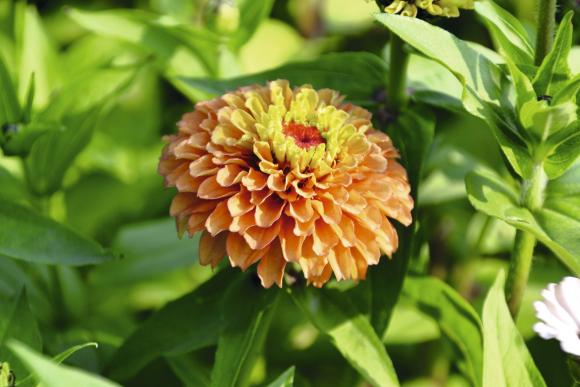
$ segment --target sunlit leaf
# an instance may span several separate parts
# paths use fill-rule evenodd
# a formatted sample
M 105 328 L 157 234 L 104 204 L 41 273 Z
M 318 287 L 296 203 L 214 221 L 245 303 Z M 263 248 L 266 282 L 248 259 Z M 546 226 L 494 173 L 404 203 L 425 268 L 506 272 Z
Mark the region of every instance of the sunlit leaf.
M 308 289 L 293 292 L 293 298 L 298 305 L 307 315 L 320 332 L 328 337 L 332 343 L 348 362 L 370 383 L 374 386 L 386 386 L 390 387 L 399 385 L 398 379 L 390 358 L 383 344 L 366 317 L 360 313 L 344 294 L 335 290 L 323 289 Z
M 82 370 L 63 365 L 59 365 L 49 358 L 38 353 L 17 341 L 11 341 L 9 347 L 35 376 L 36 379 L 46 387 L 119 387 L 119 385 L 113 382 L 96 375 L 92 375 Z
M 291 387 L 294 385 L 294 381 L 295 367 L 292 366 L 284 372 L 267 386 L 268 387 Z
M 486 298 L 483 309 L 483 328 L 484 348 L 483 371 L 483 386 L 510 386 L 514 385 L 541 386 L 546 385 L 531 356 L 526 347 L 525 343 L 517 329 L 510 315 L 505 299 L 504 291 L 505 273 L 501 271 Z
M 479 170 L 473 172 L 466 177 L 466 184 L 469 200 L 474 207 L 490 216 L 496 217 L 519 229 L 532 233 L 541 242 L 553 251 L 570 270 L 578 276 L 580 272 L 580 240 L 576 237 L 576 233 L 580 226 L 580 204 L 574 190 L 566 189 L 560 194 L 550 186 L 561 184 L 567 180 L 571 180 L 566 185 L 577 186 L 578 173 L 572 169 L 562 176 L 560 181 L 551 182 L 548 186 L 548 191 L 543 208 L 534 212 L 519 206 L 518 193 L 504 182 L 502 178 L 488 170 Z
M 475 386 L 481 386 L 482 370 L 482 336 L 480 319 L 468 302 L 462 298 L 459 294 L 448 285 L 435 278 L 423 277 L 408 277 L 405 283 L 404 292 L 417 306 L 420 310 L 435 319 L 439 325 L 442 332 L 451 342 L 455 350 L 462 357 L 465 363 L 461 363 L 461 368 Z
M 33 210 L 11 202 L 0 200 L 0 254 L 14 258 L 37 263 L 59 264 L 64 265 L 79 266 L 99 263 L 111 259 L 111 255 L 107 254 L 101 246 L 94 242 L 83 238 L 67 228 L 51 220 L 40 215 Z

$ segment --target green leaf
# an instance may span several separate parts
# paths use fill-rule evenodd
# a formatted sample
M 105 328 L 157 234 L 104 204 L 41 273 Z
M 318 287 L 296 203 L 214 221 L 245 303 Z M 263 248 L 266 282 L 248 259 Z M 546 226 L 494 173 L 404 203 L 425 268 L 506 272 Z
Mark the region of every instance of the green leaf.
M 534 52 L 533 43 L 525 28 L 518 19 L 492 1 L 491 0 L 475 2 L 475 9 L 478 15 L 482 17 L 487 28 L 490 32 L 495 45 L 502 51 L 513 61 L 517 64 L 530 65 L 534 65 Z
M 576 237 L 577 231 L 580 227 L 580 204 L 578 200 L 579 195 L 573 195 L 574 191 L 566 191 L 572 195 L 555 192 L 550 186 L 561 184 L 565 181 L 572 180 L 565 184 L 574 186 L 580 177 L 577 171 L 571 170 L 560 178 L 559 182 L 553 181 L 548 185 L 544 208 L 533 213 L 527 209 L 518 205 L 518 194 L 514 189 L 508 186 L 494 172 L 487 170 L 479 170 L 473 172 L 466 177 L 466 186 L 469 200 L 474 207 L 490 216 L 496 217 L 517 228 L 534 234 L 536 238 L 554 252 L 567 267 L 576 275 L 580 275 L 580 240 Z
M 483 342 L 480 319 L 469 303 L 450 287 L 438 279 L 430 277 L 417 277 L 409 276 L 405 283 L 404 292 L 417 306 L 422 312 L 432 317 L 439 325 L 442 332 L 451 342 L 455 351 L 459 353 L 463 360 L 460 367 L 475 386 L 481 386 L 482 370 L 482 348 Z
M 276 288 L 264 290 L 252 276 L 246 275 L 231 286 L 224 296 L 222 307 L 222 318 L 225 324 L 224 329 L 219 338 L 215 361 L 211 377 L 211 387 L 223 387 L 246 386 L 255 363 L 262 350 L 280 290 Z
M 21 343 L 13 340 L 9 345 L 10 348 L 35 376 L 36 379 L 45 387 L 121 387 L 117 384 L 107 380 L 99 376 L 90 374 L 85 371 L 62 365 L 59 365 L 49 358 L 40 354 Z
M 552 102 L 555 105 L 567 102 L 576 102 L 577 95 L 580 90 L 580 74 L 576 74 L 574 77 L 568 80 L 564 83 L 562 87 L 554 96 Z
M 51 122 L 62 122 L 62 126 L 49 130 L 33 142 L 30 152 L 26 161 L 27 177 L 29 184 L 35 193 L 42 195 L 52 194 L 59 189 L 66 172 L 82 149 L 86 147 L 91 137 L 95 126 L 105 105 L 110 103 L 129 83 L 135 75 L 135 68 L 115 69 L 98 71 L 65 87 L 44 112 L 40 113 L 36 119 Z M 26 137 L 28 133 L 23 129 L 21 136 Z
M 540 142 L 544 142 L 555 133 L 567 127 L 577 120 L 577 105 L 572 102 L 567 102 L 556 105 L 550 105 L 545 101 L 537 101 L 533 100 L 524 104 L 520 112 L 520 120 L 525 129 L 533 133 Z
M 4 362 L 8 362 L 16 375 L 23 377 L 28 374 L 24 365 L 17 357 L 15 357 L 8 351 L 7 344 L 11 339 L 17 339 L 25 343 L 36 350 L 41 350 L 42 346 L 42 340 L 36 320 L 29 307 L 28 298 L 23 288 L 12 303 L 8 303 L 0 302 L 0 358 Z
M 20 117 L 20 108 L 16 92 L 8 70 L 3 60 L 0 54 L 0 90 L 3 90 L 0 94 L 0 129 L 6 124 L 13 124 L 17 123 Z M 0 133 L 0 139 L 1 140 L 4 134 Z M 4 141 L 0 141 L 1 146 Z
M 49 195 L 59 190 L 66 173 L 76 157 L 84 147 L 88 144 L 98 117 L 98 111 L 95 111 L 81 119 L 59 130 L 51 130 L 41 136 L 34 142 L 26 159 L 25 164 L 27 181 L 31 189 L 38 195 Z
M 504 289 L 505 275 L 501 270 L 487 296 L 483 308 L 483 331 L 484 345 L 483 386 L 546 386 L 541 374 L 536 367 L 532 358 L 526 347 L 525 343 L 514 323 L 505 301 Z
M 268 385 L 267 387 L 293 387 L 294 383 L 295 366 L 292 366 L 285 371 L 277 378 L 269 384 Z
M 304 311 L 311 321 L 323 335 L 327 335 L 332 343 L 342 355 L 363 377 L 367 381 L 374 386 L 386 386 L 390 387 L 399 385 L 398 379 L 390 358 L 383 344 L 373 329 L 367 318 L 359 312 L 346 295 L 336 290 L 328 289 L 308 289 L 293 290 L 292 296 L 297 305 Z
M 191 98 L 202 98 L 206 96 L 184 86 L 178 77 L 189 77 L 212 76 L 218 67 L 218 49 L 220 45 L 220 40 L 218 36 L 207 31 L 183 25 L 170 25 L 159 19 L 153 14 L 132 10 L 112 10 L 96 12 L 89 12 L 71 8 L 68 13 L 71 18 L 81 26 L 97 34 L 119 39 L 137 45 L 153 55 L 156 63 L 165 76 L 179 89 Z
M 0 254 L 18 259 L 37 263 L 58 264 L 62 265 L 79 266 L 99 263 L 113 258 L 111 255 L 105 252 L 103 248 L 96 243 L 86 239 L 52 220 L 39 215 L 33 210 L 11 202 L 0 200 Z
M 19 201 L 26 201 L 29 195 L 25 186 L 22 181 L 6 169 L 0 166 L 0 200 L 7 200 L 16 202 Z
M 516 94 L 516 103 L 517 113 L 520 113 L 523 106 L 527 103 L 533 101 L 537 101 L 537 97 L 531 81 L 509 58 L 506 62 L 507 63 L 509 72 L 513 81 Z
M 572 44 L 573 38 L 573 33 L 572 18 L 575 12 L 571 11 L 564 16 L 561 22 L 556 35 L 552 49 L 548 54 L 542 63 L 533 81 L 534 87 L 538 95 L 544 95 L 553 96 L 562 89 L 567 80 L 572 75 L 568 63 L 568 58 Z
M 261 22 L 269 16 L 273 5 L 274 0 L 264 0 L 260 1 L 250 0 L 239 0 L 236 5 L 238 6 L 240 15 L 240 24 L 238 29 L 234 34 L 232 38 L 232 44 L 235 48 L 239 48 L 249 40 L 258 27 Z
M 71 356 L 76 353 L 86 348 L 91 348 L 89 347 L 98 348 L 98 343 L 94 342 L 89 342 L 87 343 L 86 343 L 74 346 L 62 352 L 56 356 L 55 356 L 53 360 L 58 364 L 62 363 L 63 362 Z
M 26 7 L 23 17 L 21 29 L 17 35 L 17 45 L 19 49 L 18 90 L 18 94 L 23 106 L 29 92 L 30 79 L 34 73 L 34 99 L 33 104 L 36 109 L 40 109 L 48 105 L 52 98 L 52 92 L 60 86 L 62 81 L 61 66 L 56 48 L 45 29 L 42 21 L 35 6 L 31 5 Z
M 416 221 L 412 226 L 398 229 L 400 238 L 399 249 L 392 259 L 383 258 L 378 266 L 369 270 L 371 293 L 371 323 L 378 335 L 382 336 L 387 326 L 393 309 L 396 303 L 406 275 L 410 258 L 414 251 L 415 243 L 414 238 L 418 229 Z M 417 106 L 414 110 L 409 109 L 399 116 L 396 122 L 388 127 L 388 134 L 392 136 L 394 143 L 401 153 L 402 161 L 407 170 L 413 198 L 417 202 L 417 195 L 424 162 L 430 149 L 434 134 L 435 124 L 435 118 L 430 110 Z M 417 213 L 413 210 L 413 218 L 416 219 Z
M 233 270 L 222 270 L 197 289 L 179 299 L 168 304 L 158 311 L 132 334 L 125 341 L 110 360 L 107 374 L 114 379 L 123 381 L 128 379 L 135 374 L 151 361 L 160 356 L 172 356 L 186 353 L 215 344 L 223 327 L 223 323 L 220 314 L 221 298 L 224 285 L 232 281 L 234 277 Z
M 263 72 L 226 80 L 219 80 L 192 78 L 183 80 L 190 88 L 203 91 L 213 95 L 220 95 L 246 85 L 254 83 L 264 84 L 268 81 L 279 79 L 288 79 L 293 87 L 305 84 L 310 84 L 317 88 L 331 88 L 339 91 L 346 95 L 349 100 L 369 100 L 378 87 L 382 87 L 385 77 L 385 65 L 377 56 L 367 53 L 337 53 L 325 55 L 314 61 L 293 63 Z
M 544 168 L 546 173 L 551 180 L 558 178 L 568 170 L 578 158 L 580 155 L 580 131 L 578 131 L 578 125 L 572 128 L 575 132 L 565 140 L 555 146 L 550 155 L 546 159 L 544 163 Z
M 91 283 L 101 286 L 117 286 L 142 281 L 158 275 L 170 272 L 181 268 L 190 267 L 197 262 L 197 256 L 199 240 L 199 233 L 191 239 L 187 238 L 181 240 L 176 238 L 175 223 L 171 218 L 158 221 L 129 225 L 121 229 L 113 245 L 113 250 L 123 255 L 123 259 L 98 266 L 90 274 Z
M 210 373 L 208 369 L 197 362 L 191 356 L 183 355 L 173 356 L 165 358 L 172 370 L 179 378 L 183 382 L 185 387 L 205 387 L 210 385 Z
M 428 57 L 444 65 L 464 84 L 469 91 L 484 101 L 498 101 L 502 95 L 501 88 L 502 73 L 499 67 L 491 61 L 489 57 L 441 28 L 432 25 L 419 19 L 382 13 L 375 16 L 378 21 L 383 24 L 407 43 Z

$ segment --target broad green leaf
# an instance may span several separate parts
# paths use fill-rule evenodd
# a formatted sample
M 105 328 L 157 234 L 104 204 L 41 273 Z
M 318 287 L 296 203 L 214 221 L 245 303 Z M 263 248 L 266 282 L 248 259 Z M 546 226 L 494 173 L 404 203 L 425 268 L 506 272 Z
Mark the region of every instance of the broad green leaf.
M 210 373 L 208 369 L 196 361 L 191 356 L 185 355 L 166 357 L 165 360 L 169 365 L 172 370 L 184 384 L 184 387 L 206 387 L 210 386 Z
M 107 380 L 99 376 L 90 374 L 85 371 L 62 365 L 59 365 L 49 358 L 40 354 L 21 343 L 14 340 L 10 342 L 9 347 L 35 376 L 35 379 L 39 381 L 45 387 L 121 387 L 117 384 Z
M 534 50 L 532 41 L 525 28 L 517 18 L 499 6 L 492 0 L 480 1 L 475 3 L 475 9 L 478 15 L 483 18 L 485 24 L 490 32 L 496 46 L 508 56 L 513 61 L 517 64 L 529 65 L 533 65 L 534 61 Z
M 443 334 L 450 339 L 455 351 L 459 353 L 463 361 L 459 366 L 475 386 L 481 386 L 482 370 L 482 346 L 483 342 L 480 319 L 469 303 L 465 300 L 453 289 L 438 279 L 429 277 L 417 277 L 409 276 L 405 282 L 404 292 L 417 306 L 423 312 L 437 321 Z
M 239 9 L 240 18 L 239 23 L 239 27 L 232 37 L 232 45 L 236 48 L 240 47 L 249 40 L 258 27 L 261 22 L 269 16 L 274 0 L 268 0 L 257 1 L 253 0 L 238 0 L 236 4 Z
M 62 363 L 63 362 L 71 356 L 80 351 L 86 348 L 98 348 L 98 344 L 94 342 L 89 342 L 87 343 L 86 343 L 74 346 L 62 352 L 53 358 L 54 361 L 58 364 Z
M 388 345 L 411 345 L 423 343 L 441 338 L 441 332 L 437 321 L 422 311 L 415 305 L 403 293 L 393 311 L 392 317 L 385 334 L 383 337 L 383 342 Z M 414 326 L 411 331 L 408 326 Z
M 16 202 L 19 201 L 26 201 L 29 195 L 25 186 L 21 180 L 15 176 L 9 171 L 1 166 L 0 167 L 0 200 L 7 200 Z
M 111 255 L 105 252 L 103 248 L 96 243 L 86 239 L 52 220 L 39 215 L 33 210 L 11 202 L 0 200 L 0 254 L 18 259 L 37 263 L 58 264 L 62 265 L 79 266 L 99 263 L 111 259 Z
M 570 195 L 555 192 L 549 187 L 571 180 L 567 185 L 575 185 L 579 177 L 577 171 L 571 170 L 561 177 L 559 182 L 553 181 L 548 184 L 544 208 L 533 213 L 527 209 L 519 206 L 518 194 L 513 188 L 506 185 L 501 178 L 491 171 L 487 170 L 479 170 L 473 172 L 466 177 L 466 186 L 469 200 L 474 207 L 490 216 L 496 217 L 517 228 L 534 234 L 536 238 L 554 252 L 563 263 L 576 275 L 580 275 L 580 240 L 576 237 L 577 231 L 580 227 L 580 204 L 578 200 L 579 195 Z
M 61 66 L 56 48 L 45 29 L 42 21 L 35 6 L 30 5 L 26 7 L 20 30 L 17 36 L 19 52 L 19 67 L 17 73 L 19 74 L 18 85 L 18 94 L 23 106 L 27 98 L 31 76 L 34 74 L 35 91 L 33 104 L 36 109 L 42 108 L 48 105 L 52 98 L 52 92 L 60 86 L 62 81 Z
M 576 98 L 580 90 L 580 74 L 576 74 L 575 76 L 564 83 L 562 87 L 554 96 L 552 102 L 555 105 L 567 102 L 576 102 Z
M 66 126 L 60 130 L 52 130 L 42 135 L 34 142 L 26 159 L 25 163 L 27 180 L 29 185 L 34 192 L 39 195 L 49 195 L 59 190 L 66 173 L 76 157 L 80 152 L 88 143 L 97 120 L 99 111 L 95 110 L 80 119 L 76 119 L 70 122 L 70 126 Z
M 24 289 L 21 289 L 14 301 L 9 303 L 0 302 L 0 358 L 4 362 L 8 362 L 16 374 L 23 378 L 27 373 L 23 363 L 8 350 L 7 343 L 13 339 L 17 339 L 35 349 L 40 351 L 42 347 L 42 340 L 36 320 L 30 309 L 28 302 L 28 298 Z
M 0 146 L 4 142 L 3 137 L 5 136 L 4 129 L 6 124 L 13 124 L 17 123 L 20 117 L 20 108 L 16 92 L 8 70 L 1 56 L 0 57 L 0 90 L 3 90 L 0 94 L 0 131 Z
M 509 58 L 506 62 L 507 62 L 509 72 L 513 81 L 516 95 L 516 106 L 517 110 L 516 113 L 520 113 L 523 106 L 531 101 L 537 101 L 537 97 L 531 81 Z
M 123 256 L 122 260 L 107 263 L 96 268 L 90 274 L 91 283 L 101 286 L 107 286 L 124 285 L 145 280 L 154 276 L 191 266 L 197 262 L 199 235 L 195 235 L 192 239 L 176 239 L 175 222 L 171 219 L 164 220 L 130 225 L 122 228 L 113 244 L 113 250 Z
M 557 92 L 561 90 L 567 79 L 570 77 L 571 73 L 568 63 L 568 58 L 572 44 L 573 34 L 572 18 L 575 12 L 571 11 L 564 16 L 561 22 L 556 35 L 552 49 L 545 58 L 540 67 L 533 81 L 534 87 L 538 95 L 543 95 L 554 96 Z
M 264 290 L 252 276 L 246 275 L 229 287 L 223 297 L 221 314 L 224 322 L 224 328 L 219 338 L 214 365 L 211 376 L 211 387 L 225 387 L 246 386 L 257 358 L 261 354 L 280 291 L 276 288 Z
M 550 179 L 556 179 L 566 172 L 574 163 L 580 155 L 580 131 L 578 131 L 578 124 L 572 129 L 576 132 L 570 136 L 565 140 L 555 146 L 551 154 L 545 159 L 544 168 L 546 173 Z
M 414 240 L 417 230 L 417 221 L 407 228 L 399 227 L 400 244 L 398 250 L 392 259 L 383 258 L 378 266 L 369 270 L 371 293 L 371 324 L 379 336 L 383 335 L 393 309 L 396 303 L 406 275 L 410 258 L 414 251 L 415 244 Z M 431 112 L 424 108 L 418 107 L 413 110 L 409 109 L 399 116 L 396 122 L 388 127 L 387 131 L 391 136 L 396 146 L 401 153 L 402 161 L 407 170 L 410 184 L 412 188 L 411 194 L 416 202 L 424 161 L 431 146 L 434 134 L 435 124 L 435 118 Z M 416 218 L 416 210 L 412 215 Z
M 384 386 L 388 387 L 399 386 L 398 379 L 391 360 L 383 344 L 366 317 L 356 308 L 345 294 L 336 290 L 307 288 L 293 291 L 293 299 L 306 314 L 319 331 L 328 337 L 332 343 L 347 361 L 362 375 L 365 380 L 374 386 Z
M 116 352 L 109 363 L 107 374 L 116 380 L 124 381 L 135 374 L 151 361 L 160 356 L 169 356 L 183 354 L 212 345 L 216 344 L 223 325 L 220 315 L 221 299 L 224 286 L 234 278 L 232 270 L 222 270 L 209 280 L 191 293 L 166 305 L 138 328 L 123 344 Z
M 218 67 L 218 49 L 220 45 L 220 40 L 218 36 L 208 31 L 182 25 L 169 24 L 157 19 L 155 15 L 139 11 L 123 10 L 112 10 L 96 12 L 89 12 L 76 9 L 69 9 L 69 15 L 72 19 L 83 27 L 97 34 L 120 39 L 138 46 L 153 55 L 156 62 L 163 74 L 179 89 L 191 98 L 201 98 L 205 96 L 184 86 L 178 77 L 189 77 L 212 76 Z
M 294 383 L 295 366 L 292 366 L 284 372 L 267 386 L 268 387 L 293 387 Z
M 38 120 L 59 122 L 63 125 L 57 129 L 49 130 L 33 142 L 26 162 L 27 176 L 29 184 L 36 194 L 51 194 L 59 189 L 66 172 L 76 157 L 88 143 L 92 135 L 93 130 L 105 106 L 109 104 L 129 83 L 135 75 L 135 68 L 115 69 L 98 71 L 85 78 L 64 87 L 47 110 L 39 114 Z M 24 130 L 21 136 L 25 137 L 29 134 Z
M 533 100 L 524 104 L 520 112 L 520 120 L 525 129 L 533 133 L 540 142 L 544 142 L 553 134 L 567 127 L 578 119 L 577 112 L 577 105 L 571 102 L 567 102 L 556 105 L 550 105 L 545 101 L 537 101 Z
M 463 41 L 444 30 L 419 19 L 382 13 L 375 16 L 377 20 L 383 24 L 407 43 L 428 57 L 444 65 L 466 86 L 469 92 L 473 93 L 484 101 L 496 101 L 500 99 L 501 94 L 501 70 L 490 58 Z
M 383 86 L 385 75 L 385 64 L 377 57 L 368 53 L 339 53 L 325 55 L 314 61 L 291 63 L 269 71 L 226 80 L 199 79 L 195 78 L 183 80 L 190 88 L 201 90 L 213 95 L 220 95 L 246 85 L 254 83 L 264 84 L 268 81 L 279 79 L 288 79 L 292 86 L 299 86 L 303 84 L 310 84 L 317 88 L 331 88 L 339 91 L 346 95 L 349 100 L 368 100 L 378 88 Z
M 536 367 L 523 339 L 517 329 L 510 314 L 505 299 L 504 290 L 505 272 L 501 271 L 489 292 L 484 303 L 482 320 L 483 324 L 484 353 L 483 366 L 483 386 L 546 386 L 541 374 Z

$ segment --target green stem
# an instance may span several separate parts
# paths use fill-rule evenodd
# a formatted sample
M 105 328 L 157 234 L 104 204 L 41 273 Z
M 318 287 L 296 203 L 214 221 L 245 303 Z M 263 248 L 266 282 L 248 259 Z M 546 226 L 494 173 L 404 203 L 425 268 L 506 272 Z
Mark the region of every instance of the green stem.
M 508 305 L 511 314 L 514 319 L 517 317 L 526 287 L 532 263 L 533 254 L 536 243 L 536 238 L 530 233 L 519 229 L 516 233 L 514 246 L 512 254 L 510 268 L 506 285 L 506 290 Z M 542 164 L 539 163 L 534 166 L 531 179 L 525 179 L 522 190 L 521 204 L 530 210 L 535 211 L 541 208 L 543 204 L 544 191 L 547 180 Z
M 535 63 L 538 67 L 551 49 L 553 43 L 555 27 L 555 16 L 557 0 L 538 0 L 538 22 L 536 46 Z
M 395 111 L 398 111 L 405 107 L 407 102 L 406 85 L 406 75 L 409 59 L 409 55 L 404 48 L 404 41 L 395 34 L 391 32 L 390 53 L 389 82 L 387 91 L 388 97 L 388 101 L 389 107 Z

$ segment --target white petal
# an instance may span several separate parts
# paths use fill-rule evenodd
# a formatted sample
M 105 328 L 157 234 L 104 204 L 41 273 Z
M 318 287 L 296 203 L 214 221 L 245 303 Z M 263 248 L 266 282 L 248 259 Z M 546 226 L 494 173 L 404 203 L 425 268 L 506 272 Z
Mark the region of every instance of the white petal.
M 557 289 L 555 294 L 561 305 L 565 308 L 575 321 L 578 327 L 580 327 L 580 279 L 572 277 L 566 277 L 560 284 Z
M 560 285 L 552 287 L 549 291 L 542 291 L 542 296 L 544 296 L 544 302 L 552 314 L 563 322 L 567 325 L 571 326 L 578 327 L 578 325 L 576 321 L 568 311 L 566 307 L 561 303 L 557 296 L 560 290 Z
M 574 336 L 570 336 L 563 340 L 559 340 L 561 341 L 561 349 L 567 353 L 577 356 L 580 356 L 580 339 L 575 334 Z
M 557 331 L 553 328 L 549 326 L 544 323 L 539 322 L 539 323 L 534 324 L 533 329 L 541 338 L 547 340 L 556 338 L 557 334 Z
M 536 311 L 536 316 L 545 323 L 553 328 L 559 332 L 576 332 L 576 325 L 574 324 L 570 325 L 563 321 L 550 310 L 547 305 L 543 302 L 538 301 L 534 303 L 534 307 Z

